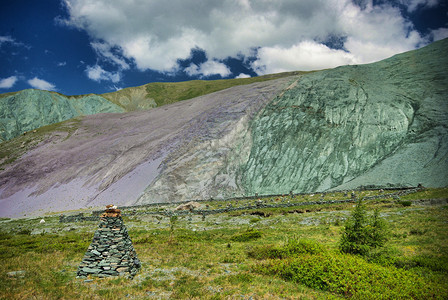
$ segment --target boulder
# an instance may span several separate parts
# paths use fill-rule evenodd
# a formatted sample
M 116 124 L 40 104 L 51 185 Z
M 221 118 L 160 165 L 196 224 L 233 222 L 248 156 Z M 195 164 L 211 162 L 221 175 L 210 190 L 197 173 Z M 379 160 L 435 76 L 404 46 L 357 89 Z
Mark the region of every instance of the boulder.
M 176 210 L 192 210 L 197 209 L 201 207 L 201 204 L 197 202 L 191 201 L 190 202 L 183 204 L 182 204 L 177 207 L 176 206 Z

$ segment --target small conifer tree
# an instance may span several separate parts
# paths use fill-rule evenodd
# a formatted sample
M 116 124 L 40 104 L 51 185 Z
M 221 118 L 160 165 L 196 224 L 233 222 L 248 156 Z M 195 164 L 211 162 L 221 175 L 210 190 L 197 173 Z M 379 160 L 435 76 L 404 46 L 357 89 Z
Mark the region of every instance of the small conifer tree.
M 367 218 L 367 213 L 364 205 L 361 200 L 358 200 L 355 208 L 350 217 L 346 222 L 341 238 L 339 246 L 341 251 L 347 253 L 364 255 L 368 254 L 370 250 L 384 246 L 384 245 L 387 240 L 387 236 L 386 227 L 384 221 L 380 218 L 378 210 L 375 210 L 371 218 Z

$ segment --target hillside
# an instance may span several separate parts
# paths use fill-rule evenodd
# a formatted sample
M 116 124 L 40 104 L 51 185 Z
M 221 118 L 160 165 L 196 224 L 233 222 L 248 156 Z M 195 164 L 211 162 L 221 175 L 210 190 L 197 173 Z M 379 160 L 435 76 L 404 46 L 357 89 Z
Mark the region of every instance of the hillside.
M 290 76 L 311 73 L 309 72 L 294 71 L 296 72 L 287 72 L 267 75 L 249 78 L 217 80 L 198 80 L 183 82 L 156 82 L 136 87 L 125 88 L 115 92 L 103 94 L 101 96 L 122 107 L 129 111 L 144 110 L 190 99 L 215 92 L 235 86 L 241 85 L 245 85 L 257 82 L 261 82 Z
M 174 202 L 192 199 L 227 198 L 236 196 L 309 192 L 356 188 L 362 186 L 415 186 L 420 183 L 429 187 L 443 187 L 448 185 L 448 59 L 445 53 L 448 46 L 447 38 L 418 50 L 401 54 L 374 64 L 343 67 L 232 87 L 185 101 L 180 101 L 152 109 L 118 114 L 104 114 L 85 116 L 39 129 L 34 132 L 0 144 L 1 162 L 0 185 L 3 217 L 104 205 L 112 202 L 119 205 L 141 204 L 159 202 Z M 135 99 L 147 99 L 147 89 L 140 88 Z M 172 87 L 170 92 L 180 95 L 178 101 L 184 97 Z M 127 109 L 139 105 L 131 101 Z
M 219 91 L 230 87 L 275 79 L 300 74 L 310 73 L 296 71 L 262 76 L 251 78 L 207 81 L 201 80 L 170 83 L 150 83 L 142 86 L 126 88 L 118 91 L 101 95 L 91 94 L 87 95 L 67 96 L 59 93 L 32 89 L 24 90 L 19 92 L 0 94 L 0 142 L 9 140 L 29 131 L 45 126 L 68 120 L 76 117 L 101 113 L 115 113 L 145 110 Z
M 100 113 L 111 113 L 124 112 L 124 109 L 97 95 L 88 95 L 80 97 L 68 97 L 57 93 L 39 90 L 29 89 L 18 92 L 0 95 L 0 142 L 8 140 L 28 131 L 36 129 L 40 127 L 71 119 L 78 116 L 95 114 Z

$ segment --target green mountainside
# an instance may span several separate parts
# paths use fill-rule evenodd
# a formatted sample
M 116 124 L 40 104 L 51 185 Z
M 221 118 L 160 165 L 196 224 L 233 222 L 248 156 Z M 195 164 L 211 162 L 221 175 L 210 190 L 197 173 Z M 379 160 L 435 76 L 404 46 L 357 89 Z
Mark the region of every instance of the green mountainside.
M 124 109 L 97 95 L 88 95 L 81 97 L 68 97 L 57 93 L 32 89 L 27 89 L 17 93 L 7 94 L 0 98 L 0 141 L 6 141 L 16 137 L 25 132 L 36 129 L 40 127 L 74 118 L 78 116 L 95 114 L 100 113 L 113 113 L 124 112 Z
M 420 49 L 397 55 L 386 60 L 372 64 L 342 67 L 309 73 L 280 74 L 265 78 L 224 81 L 197 81 L 181 83 L 155 83 L 100 96 L 112 107 L 128 111 L 120 114 L 94 114 L 47 126 L 0 144 L 0 197 L 3 205 L 2 216 L 19 216 L 32 211 L 57 211 L 110 204 L 125 205 L 243 196 L 325 191 L 358 188 L 362 186 L 395 187 L 423 185 L 429 187 L 448 187 L 448 38 Z M 71 99 L 84 99 L 80 96 Z
M 423 49 L 405 53 L 375 64 L 342 67 L 310 74 L 299 79 L 293 87 L 269 103 L 252 124 L 253 142 L 250 158 L 241 170 L 241 181 L 249 193 L 274 193 L 278 191 L 313 191 L 334 188 L 355 188 L 361 185 L 389 184 L 394 185 L 416 185 L 421 181 L 442 186 L 448 183 L 447 169 L 448 131 L 448 71 L 447 39 Z

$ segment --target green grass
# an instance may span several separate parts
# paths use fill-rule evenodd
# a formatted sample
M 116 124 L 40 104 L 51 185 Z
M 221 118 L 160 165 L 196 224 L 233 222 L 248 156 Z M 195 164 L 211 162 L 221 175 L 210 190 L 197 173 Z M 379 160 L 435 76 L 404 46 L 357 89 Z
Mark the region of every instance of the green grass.
M 142 215 L 123 218 L 143 267 L 133 280 L 122 278 L 95 279 L 90 283 L 76 277 L 76 270 L 98 226 L 98 222 L 72 223 L 58 223 L 58 217 L 46 217 L 46 223 L 40 224 L 38 219 L 0 219 L 0 255 L 2 262 L 0 270 L 0 299 L 36 298 L 41 299 L 124 299 L 128 298 L 219 299 L 231 298 L 240 299 L 340 299 L 349 296 L 360 299 L 377 298 L 380 292 L 387 298 L 447 298 L 448 252 L 448 234 L 447 230 L 448 206 L 440 205 L 431 206 L 414 203 L 408 207 L 402 206 L 397 200 L 381 199 L 364 202 L 369 214 L 377 207 L 388 224 L 391 234 L 390 240 L 382 250 L 363 257 L 339 253 L 338 246 L 344 222 L 353 208 L 353 203 L 308 207 L 309 212 L 293 213 L 276 209 L 262 209 L 269 214 L 252 223 L 252 214 L 220 214 L 207 216 L 205 221 L 199 216 L 180 216 L 171 231 L 169 217 Z M 423 197 L 446 193 L 445 189 L 418 192 Z M 235 237 L 244 236 L 249 232 L 259 232 L 260 236 L 237 241 Z M 24 277 L 10 277 L 6 273 L 20 270 L 27 271 Z M 210 207 L 224 204 L 219 202 L 208 202 Z M 295 199 L 301 201 L 311 196 L 305 195 Z M 364 191 L 366 195 L 375 191 Z M 330 199 L 334 195 L 325 195 Z
M 435 188 L 431 189 L 425 189 L 417 193 L 412 194 L 401 197 L 401 201 L 410 200 L 408 201 L 414 200 L 427 199 L 431 199 L 448 198 L 448 189 L 444 188 Z

